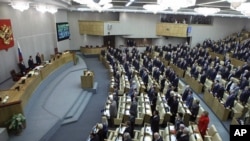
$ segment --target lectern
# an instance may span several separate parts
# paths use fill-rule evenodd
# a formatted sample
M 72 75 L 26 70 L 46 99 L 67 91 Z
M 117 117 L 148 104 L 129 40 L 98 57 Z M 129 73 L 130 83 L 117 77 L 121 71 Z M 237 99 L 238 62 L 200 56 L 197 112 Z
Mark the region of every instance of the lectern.
M 94 82 L 94 72 L 89 70 L 85 70 L 83 73 L 83 76 L 81 76 L 81 84 L 82 88 L 93 88 Z

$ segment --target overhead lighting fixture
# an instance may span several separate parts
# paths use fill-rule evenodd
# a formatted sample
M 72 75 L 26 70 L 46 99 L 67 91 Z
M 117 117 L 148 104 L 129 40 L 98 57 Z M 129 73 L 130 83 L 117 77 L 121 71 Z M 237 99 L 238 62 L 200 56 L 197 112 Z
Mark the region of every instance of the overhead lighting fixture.
M 90 4 L 88 3 L 93 2 L 93 0 L 72 0 L 75 2 L 81 4 Z
M 193 6 L 196 4 L 196 0 L 157 0 L 157 4 L 162 5 L 165 7 L 167 7 L 173 10 L 174 11 L 176 11 L 180 9 L 181 8 L 183 8 Z
M 11 4 L 12 8 L 19 10 L 23 12 L 25 10 L 29 9 L 29 2 L 27 1 L 11 1 Z
M 36 5 L 36 10 L 42 13 L 48 12 L 47 11 L 47 9 L 45 4 L 40 4 Z
M 220 10 L 219 8 L 214 8 L 202 7 L 198 7 L 200 8 L 195 8 L 194 11 L 205 16 L 212 15 L 217 13 L 221 11 Z
M 44 4 L 37 4 L 35 8 L 36 8 L 36 10 L 42 13 L 48 12 L 53 14 L 57 12 L 57 8 L 53 6 Z
M 236 10 L 239 11 L 244 15 L 248 17 L 250 16 L 250 2 L 246 2 L 248 3 L 242 3 L 238 8 L 237 6 Z
M 226 0 L 231 4 L 230 7 L 231 9 L 236 10 L 236 8 L 240 6 L 242 3 L 246 2 L 246 0 Z
M 168 8 L 161 5 L 155 4 L 145 4 L 147 5 L 142 5 L 144 6 L 142 7 L 148 11 L 150 11 L 154 13 L 155 15 L 158 11 L 162 11 Z
M 56 13 L 58 10 L 56 7 L 52 6 L 47 6 L 47 11 L 52 14 Z
M 129 0 L 128 4 L 127 2 L 125 6 L 127 7 L 131 5 L 134 1 L 135 0 Z

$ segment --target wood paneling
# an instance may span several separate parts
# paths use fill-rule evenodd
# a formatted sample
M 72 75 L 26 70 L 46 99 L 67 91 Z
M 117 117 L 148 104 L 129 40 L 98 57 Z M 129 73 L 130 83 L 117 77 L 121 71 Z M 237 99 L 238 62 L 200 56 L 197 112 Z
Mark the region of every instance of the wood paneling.
M 78 21 L 79 25 L 79 32 L 82 36 L 84 34 L 93 35 L 99 35 L 103 36 L 104 34 L 104 22 L 100 21 Z
M 2 100 L 7 96 L 9 96 L 8 100 L 4 103 L 0 102 L 0 127 L 2 127 L 6 126 L 5 123 L 13 114 L 22 113 L 24 109 L 28 102 L 29 102 L 30 98 L 35 90 L 44 79 L 52 72 L 59 67 L 73 60 L 73 54 L 71 53 L 62 53 L 64 54 L 60 55 L 54 59 L 51 60 L 51 63 L 47 64 L 42 67 L 40 71 L 33 71 L 34 73 L 30 77 L 26 76 L 21 79 L 12 86 L 9 90 L 1 91 L 0 92 L 0 96 Z M 25 79 L 25 83 L 21 83 L 23 79 Z M 15 89 L 18 87 L 19 90 Z M 30 74 L 32 71 L 29 72 Z
M 179 37 L 187 37 L 187 29 L 188 25 L 187 24 L 183 24 L 167 23 L 158 23 L 156 29 L 156 35 L 164 36 Z

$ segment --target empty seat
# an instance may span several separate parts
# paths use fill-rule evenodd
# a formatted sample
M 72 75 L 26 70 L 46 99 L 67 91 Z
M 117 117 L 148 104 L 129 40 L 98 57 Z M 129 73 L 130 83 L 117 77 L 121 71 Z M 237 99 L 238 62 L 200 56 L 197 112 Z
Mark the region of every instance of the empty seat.
M 211 136 L 211 137 L 215 135 L 215 133 L 218 133 L 216 128 L 215 125 L 211 125 L 207 130 L 206 132 L 206 136 Z
M 18 81 L 20 79 L 21 75 L 16 73 L 16 71 L 15 70 L 11 70 L 10 73 L 13 81 Z

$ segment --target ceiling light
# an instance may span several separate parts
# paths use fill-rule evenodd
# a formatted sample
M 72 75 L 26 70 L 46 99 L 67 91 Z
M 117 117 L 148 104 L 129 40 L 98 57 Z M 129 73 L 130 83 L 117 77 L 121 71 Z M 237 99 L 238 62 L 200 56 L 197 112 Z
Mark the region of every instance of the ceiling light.
M 46 5 L 42 4 L 38 4 L 37 6 L 36 4 L 36 10 L 42 13 L 48 12 L 47 11 Z
M 102 10 L 104 10 L 109 9 L 113 7 L 113 4 L 109 3 L 105 4 L 102 8 Z
M 158 11 L 162 11 L 168 8 L 158 4 L 145 4 L 147 5 L 143 5 L 143 8 L 154 13 L 155 15 Z
M 72 0 L 75 2 L 81 4 L 90 4 L 88 3 L 93 2 L 93 0 Z
M 242 3 L 246 2 L 246 0 L 226 0 L 231 4 L 230 7 L 231 9 L 236 10 L 236 8 L 240 6 Z
M 168 7 L 174 11 L 177 11 L 178 9 L 187 7 L 194 6 L 196 4 L 196 0 L 173 0 L 175 1 L 171 0 L 157 0 L 157 4 L 161 5 L 165 5 L 163 6 Z
M 29 2 L 25 1 L 12 1 L 11 4 L 11 6 L 15 9 L 22 11 L 29 9 Z
M 236 8 L 237 11 L 245 12 L 243 11 L 248 11 L 250 8 L 250 2 L 246 3 L 242 3 L 239 7 Z
M 205 16 L 212 15 L 221 11 L 220 10 L 219 8 L 214 8 L 202 7 L 198 7 L 200 8 L 195 8 L 194 11 Z
M 56 13 L 58 10 L 56 7 L 52 6 L 47 6 L 47 11 L 52 14 Z
M 97 3 L 100 5 L 104 5 L 112 2 L 112 0 L 101 0 Z

